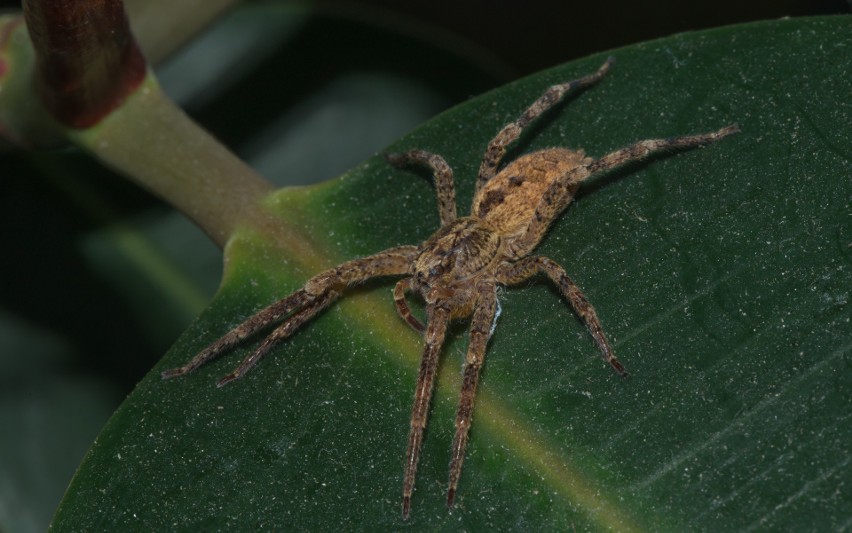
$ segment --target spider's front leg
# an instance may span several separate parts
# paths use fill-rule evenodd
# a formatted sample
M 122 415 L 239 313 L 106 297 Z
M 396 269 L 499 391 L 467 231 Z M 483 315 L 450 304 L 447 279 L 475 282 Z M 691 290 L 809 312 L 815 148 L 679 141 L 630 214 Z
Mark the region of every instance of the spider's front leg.
M 496 287 L 495 283 L 482 283 L 477 289 L 479 303 L 473 314 L 470 331 L 468 348 L 464 367 L 463 380 L 455 422 L 456 431 L 451 449 L 451 457 L 447 498 L 447 505 L 449 509 L 453 507 L 458 482 L 461 474 L 472 416 L 476 389 L 481 368 L 484 362 L 487 345 L 493 331 L 497 302 Z
M 210 345 L 183 366 L 162 372 L 162 378 L 167 379 L 187 374 L 217 357 L 240 342 L 283 318 L 283 322 L 233 371 L 218 382 L 218 386 L 222 386 L 243 376 L 278 343 L 285 339 L 334 301 L 347 286 L 364 282 L 373 277 L 402 275 L 407 274 L 418 249 L 413 246 L 403 246 L 386 250 L 375 255 L 349 261 L 311 278 L 303 288 L 257 313 Z
M 583 321 L 599 348 L 604 359 L 616 372 L 625 377 L 628 372 L 616 357 L 604 333 L 600 322 L 594 309 L 578 287 L 559 264 L 549 258 L 542 256 L 528 256 L 512 264 L 506 263 L 499 268 L 497 274 L 497 282 L 506 285 L 512 285 L 520 283 L 540 273 L 544 274 L 555 284 L 559 287 L 561 293 L 569 302 L 576 313 Z
M 408 518 L 410 511 L 410 504 L 413 491 L 422 440 L 427 421 L 428 408 L 432 393 L 440 353 L 445 337 L 450 314 L 448 310 L 440 306 L 430 305 L 427 309 L 427 324 L 425 335 L 425 344 L 415 389 L 415 394 L 410 423 L 410 431 L 406 454 L 403 487 L 403 494 L 402 515 L 404 519 Z

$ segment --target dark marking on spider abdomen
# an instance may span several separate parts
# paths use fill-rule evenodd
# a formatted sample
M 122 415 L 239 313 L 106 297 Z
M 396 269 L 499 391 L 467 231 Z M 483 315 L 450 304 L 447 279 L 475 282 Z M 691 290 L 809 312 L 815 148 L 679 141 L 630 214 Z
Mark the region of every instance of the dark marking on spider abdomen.
M 591 162 L 582 150 L 575 151 L 563 148 L 551 148 L 522 156 L 507 165 L 484 186 L 475 196 L 471 212 L 504 237 L 513 237 L 522 233 L 535 214 L 536 209 L 545 192 L 550 185 L 578 167 L 583 167 Z
M 505 202 L 507 198 L 512 196 L 512 191 L 522 186 L 529 176 L 517 175 L 509 177 L 506 181 L 506 188 L 494 188 L 496 187 L 486 188 L 483 192 L 484 198 L 480 201 L 477 212 L 483 214 L 493 210 L 497 206 Z

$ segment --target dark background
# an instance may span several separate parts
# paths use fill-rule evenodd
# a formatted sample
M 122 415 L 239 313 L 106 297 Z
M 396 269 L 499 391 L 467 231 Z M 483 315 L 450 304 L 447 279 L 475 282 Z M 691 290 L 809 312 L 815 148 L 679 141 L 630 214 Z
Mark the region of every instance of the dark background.
M 361 2 L 319 2 L 328 6 L 347 5 L 354 9 L 376 9 L 410 22 L 464 40 L 485 50 L 520 75 L 529 73 L 592 53 L 676 33 L 752 21 L 778 18 L 846 13 L 850 12 L 850 2 L 846 0 L 720 0 L 709 2 L 683 2 L 675 0 L 660 0 L 652 2 L 607 1 L 603 2 L 558 2 L 543 0 L 520 2 L 479 0 L 460 2 L 451 0 L 398 2 L 394 0 L 373 0 Z

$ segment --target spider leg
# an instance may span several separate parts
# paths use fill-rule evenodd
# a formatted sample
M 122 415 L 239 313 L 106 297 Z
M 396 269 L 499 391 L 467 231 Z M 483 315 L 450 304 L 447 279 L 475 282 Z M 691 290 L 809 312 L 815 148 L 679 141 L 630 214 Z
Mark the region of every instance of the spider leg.
M 346 286 L 363 282 L 374 277 L 406 274 L 417 253 L 417 248 L 412 245 L 388 249 L 375 255 L 346 262 L 311 278 L 303 288 L 257 313 L 210 345 L 183 366 L 162 372 L 162 378 L 167 379 L 187 374 L 217 357 L 241 341 L 274 323 L 283 317 L 288 317 L 239 367 L 220 382 L 220 386 L 240 377 L 278 342 L 283 339 L 325 307 L 336 299 Z
M 455 423 L 456 430 L 452 446 L 447 498 L 448 509 L 453 507 L 458 482 L 461 474 L 472 416 L 475 394 L 481 367 L 484 361 L 487 344 L 491 336 L 497 308 L 496 285 L 490 282 L 477 288 L 479 295 L 479 303 L 474 312 L 471 325 L 468 349 L 465 361 L 462 385 Z
M 604 172 L 627 163 L 639 161 L 657 153 L 668 151 L 680 151 L 707 145 L 740 131 L 738 125 L 733 124 L 714 132 L 692 135 L 688 135 L 659 139 L 643 140 L 608 154 L 590 164 L 588 168 L 590 173 Z
M 405 293 L 411 289 L 411 278 L 404 278 L 397 283 L 393 292 L 395 305 L 398 313 L 408 324 L 411 328 L 420 333 L 424 332 L 426 328 L 421 321 L 412 314 L 405 298 Z
M 180 367 L 161 372 L 162 379 L 168 379 L 184 375 L 214 359 L 241 341 L 304 305 L 310 298 L 303 288 L 289 296 L 274 303 L 251 317 L 200 352 L 187 363 Z
M 559 264 L 549 258 L 542 256 L 528 256 L 512 264 L 505 263 L 497 272 L 497 279 L 499 283 L 510 285 L 522 282 L 540 273 L 544 273 L 551 281 L 559 287 L 561 293 L 569 302 L 576 313 L 581 318 L 600 349 L 603 359 L 617 372 L 623 376 L 627 375 L 626 370 L 616 357 L 604 333 L 600 322 L 594 309 L 578 287 Z
M 730 125 L 717 131 L 701 134 L 640 141 L 610 153 L 595 161 L 586 167 L 578 167 L 551 183 L 539 202 L 535 212 L 524 234 L 509 245 L 511 253 L 517 258 L 525 256 L 537 246 L 551 224 L 568 205 L 581 182 L 595 174 L 608 171 L 625 164 L 636 162 L 666 151 L 680 151 L 698 147 L 713 143 L 739 131 L 739 126 Z
M 449 315 L 449 311 L 443 308 L 431 306 L 427 309 L 427 326 L 425 336 L 425 344 L 417 380 L 410 424 L 410 431 L 406 454 L 403 484 L 403 496 L 402 513 L 403 519 L 407 519 L 410 512 L 410 505 L 423 435 L 427 420 L 427 412 L 430 401 L 441 348 L 445 338 Z
M 441 156 L 421 150 L 412 150 L 407 152 L 385 155 L 388 162 L 394 166 L 399 167 L 411 165 L 421 165 L 429 167 L 433 173 L 440 219 L 442 227 L 456 219 L 456 209 L 453 170 Z
M 339 292 L 330 289 L 320 296 L 312 299 L 304 308 L 288 317 L 285 321 L 263 340 L 256 350 L 246 357 L 236 369 L 218 381 L 217 387 L 221 387 L 243 376 L 277 344 L 288 337 L 302 325 L 306 323 L 340 296 Z
M 513 122 L 508 124 L 490 141 L 483 157 L 476 185 L 477 192 L 497 173 L 497 169 L 506 153 L 508 145 L 517 140 L 523 131 L 542 114 L 561 101 L 564 96 L 575 88 L 586 87 L 598 82 L 608 71 L 616 59 L 609 57 L 595 73 L 564 83 L 551 86 Z

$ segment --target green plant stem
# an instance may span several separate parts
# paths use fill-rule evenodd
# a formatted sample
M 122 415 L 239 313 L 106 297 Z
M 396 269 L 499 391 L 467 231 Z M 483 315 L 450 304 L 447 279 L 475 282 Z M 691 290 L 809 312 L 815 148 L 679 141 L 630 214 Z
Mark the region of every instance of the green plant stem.
M 223 247 L 238 224 L 264 226 L 270 224 L 257 202 L 273 189 L 272 185 L 196 124 L 163 93 L 151 73 L 135 93 L 128 98 L 122 108 L 89 129 L 69 132 L 69 138 L 108 165 L 115 168 L 143 187 L 167 201 L 199 225 L 218 246 Z
M 0 137 L 17 145 L 25 147 L 37 147 L 54 146 L 64 143 L 62 128 L 34 95 L 36 91 L 34 79 L 35 54 L 23 17 L 20 13 L 0 16 Z

